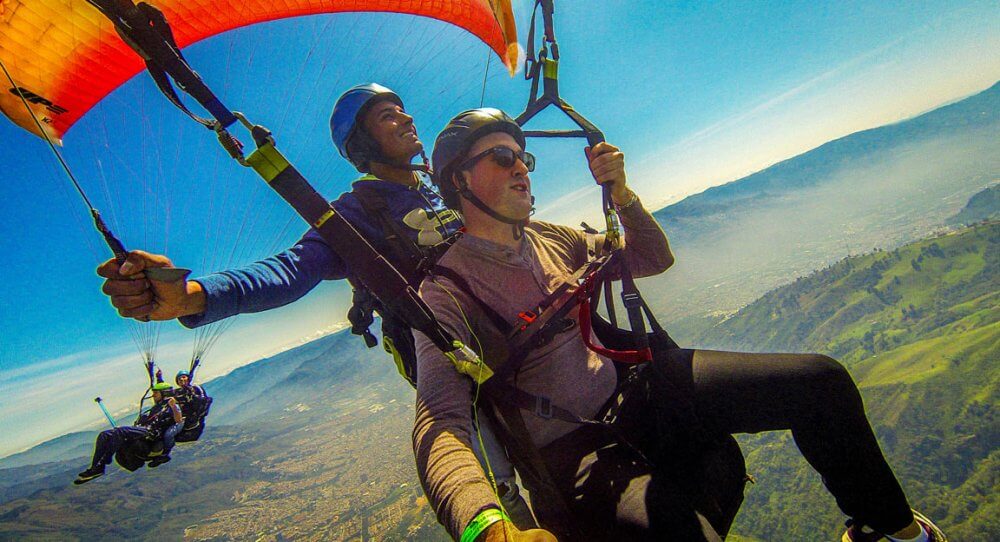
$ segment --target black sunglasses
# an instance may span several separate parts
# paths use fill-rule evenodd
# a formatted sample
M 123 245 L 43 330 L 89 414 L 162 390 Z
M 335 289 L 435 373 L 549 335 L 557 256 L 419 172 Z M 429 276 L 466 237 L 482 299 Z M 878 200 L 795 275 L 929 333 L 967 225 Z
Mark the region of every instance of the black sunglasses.
M 528 172 L 533 172 L 535 167 L 535 156 L 530 153 L 522 151 L 516 151 L 508 147 L 502 146 L 497 146 L 486 150 L 464 161 L 460 166 L 459 170 L 466 170 L 472 167 L 480 160 L 488 155 L 492 156 L 493 161 L 498 165 L 504 168 L 509 168 L 515 165 L 517 159 L 524 163 Z

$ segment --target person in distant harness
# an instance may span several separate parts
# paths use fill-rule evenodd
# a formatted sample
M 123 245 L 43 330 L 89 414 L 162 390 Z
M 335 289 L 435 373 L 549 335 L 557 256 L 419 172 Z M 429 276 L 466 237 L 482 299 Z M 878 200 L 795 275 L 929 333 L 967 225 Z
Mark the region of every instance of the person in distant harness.
M 516 357 L 517 332 L 544 311 L 532 310 L 592 260 L 590 247 L 604 244 L 573 228 L 528 220 L 533 207 L 531 179 L 535 159 L 525 149 L 525 136 L 513 119 L 497 109 L 476 109 L 459 114 L 440 132 L 433 150 L 434 179 L 448 205 L 462 210 L 467 230 L 422 284 L 420 294 L 446 328 L 467 345 L 481 345 L 479 353 L 495 374 L 489 380 L 472 381 L 422 333 L 416 333 L 418 364 L 417 409 L 413 437 L 418 476 L 439 519 L 454 539 L 484 541 L 552 541 L 556 532 L 564 540 L 722 540 L 736 512 L 718 513 L 723 503 L 702 500 L 703 488 L 688 470 L 708 448 L 695 445 L 730 438 L 732 433 L 789 429 L 806 459 L 818 471 L 843 511 L 855 520 L 844 541 L 873 540 L 888 532 L 894 540 L 944 540 L 932 522 L 914 513 L 876 442 L 857 388 L 844 366 L 829 357 L 811 354 L 753 354 L 682 349 L 671 341 L 647 364 L 634 367 L 623 389 L 613 361 L 589 348 L 580 332 L 583 310 L 570 312 L 543 344 Z M 654 275 L 668 269 L 674 261 L 665 233 L 627 184 L 623 156 L 616 147 L 601 142 L 586 151 L 595 182 L 608 186 L 625 228 L 624 263 L 635 277 Z M 530 494 L 541 529 L 523 532 L 510 525 L 471 449 L 470 413 L 485 400 Z M 502 370 L 510 359 L 520 360 L 510 374 Z
M 74 483 L 79 485 L 104 475 L 106 466 L 111 462 L 117 452 L 139 440 L 162 441 L 162 451 L 158 451 L 150 461 L 149 467 L 155 467 L 170 460 L 170 452 L 174 445 L 174 438 L 183 427 L 184 418 L 176 400 L 172 395 L 173 387 L 168 383 L 157 383 L 152 388 L 153 405 L 150 410 L 141 414 L 134 426 L 122 426 L 103 431 L 98 436 L 95 443 L 95 450 L 91 465 L 88 469 L 80 473 Z
M 446 207 L 439 195 L 420 178 L 427 165 L 412 165 L 413 158 L 423 155 L 423 145 L 399 95 L 382 85 L 372 83 L 352 87 L 337 100 L 330 121 L 332 139 L 340 154 L 365 174 L 332 204 L 359 232 L 363 237 L 416 287 L 430 264 L 434 263 L 462 227 L 461 215 Z M 349 313 L 353 333 L 362 335 L 370 348 L 377 342 L 369 330 L 374 309 L 382 318 L 383 347 L 392 355 L 399 373 L 415 387 L 417 377 L 412 333 L 404 315 L 391 314 L 378 303 L 353 275 L 350 262 L 342 260 L 315 230 L 309 230 L 294 246 L 281 253 L 248 266 L 175 283 L 147 282 L 141 273 L 147 267 L 173 266 L 167 257 L 134 250 L 122 266 L 112 259 L 98 267 L 98 274 L 106 279 L 102 289 L 122 316 L 139 319 L 165 320 L 175 318 L 192 329 L 238 314 L 257 312 L 279 307 L 299 299 L 324 280 L 349 279 L 355 287 L 354 304 Z M 491 455 L 500 493 L 524 526 L 534 522 L 518 492 L 513 471 L 488 429 L 484 429 L 484 445 L 497 448 Z
M 205 429 L 206 421 L 212 402 L 212 398 L 208 396 L 203 387 L 191 383 L 191 375 L 188 371 L 182 370 L 175 375 L 175 382 L 178 387 L 175 396 L 181 408 L 185 421 L 184 427 L 176 438 L 176 442 L 190 442 L 198 440 Z

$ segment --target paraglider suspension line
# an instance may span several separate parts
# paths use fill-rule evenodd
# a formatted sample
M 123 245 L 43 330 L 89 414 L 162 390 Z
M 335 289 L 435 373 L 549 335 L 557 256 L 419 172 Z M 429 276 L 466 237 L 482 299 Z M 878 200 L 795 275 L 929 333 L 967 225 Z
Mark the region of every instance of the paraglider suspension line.
M 102 219 L 98 210 L 94 207 L 69 166 L 35 113 L 30 106 L 20 87 L 16 84 L 3 62 L 0 60 L 0 68 L 24 105 L 27 111 L 36 125 L 40 133 L 59 162 L 62 168 L 78 193 L 88 208 L 94 221 L 95 226 L 119 261 L 123 262 L 127 254 L 122 244 L 113 234 Z
M 482 85 L 481 98 L 479 106 L 480 108 L 484 107 L 485 95 L 487 84 L 487 80 L 490 68 L 492 57 L 492 51 L 487 47 L 487 56 L 486 63 Z
M 48 133 L 43 127 L 41 122 L 30 106 L 20 87 L 16 84 L 3 62 L 0 60 L 0 69 L 2 69 L 12 88 L 21 100 L 32 119 L 35 123 L 40 133 L 48 144 L 50 148 L 79 194 L 92 213 L 96 213 L 96 211 L 77 180 L 75 176 L 50 137 Z

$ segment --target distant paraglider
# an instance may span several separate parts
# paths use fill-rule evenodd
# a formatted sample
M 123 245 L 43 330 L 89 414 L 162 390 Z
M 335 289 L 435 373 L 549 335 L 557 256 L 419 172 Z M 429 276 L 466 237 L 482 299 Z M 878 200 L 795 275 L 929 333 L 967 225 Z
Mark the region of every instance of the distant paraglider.
M 177 435 L 184 427 L 184 420 L 181 407 L 176 397 L 173 386 L 165 382 L 159 382 L 151 386 L 151 393 L 154 404 L 149 410 L 141 412 L 133 425 L 113 427 L 100 433 L 96 439 L 94 455 L 90 467 L 78 474 L 74 484 L 79 485 L 104 475 L 106 468 L 113 459 L 121 466 L 130 471 L 136 470 L 144 464 L 154 468 L 171 460 L 170 453 L 175 444 Z
M 103 475 L 112 458 L 124 469 L 134 471 L 145 465 L 154 468 L 171 460 L 171 451 L 176 443 L 197 441 L 204 431 L 212 399 L 201 386 L 192 383 L 194 369 L 179 371 L 175 378 L 176 387 L 163 380 L 162 370 L 156 369 L 151 361 L 147 366 L 151 384 L 140 401 L 139 415 L 131 426 L 119 426 L 104 405 L 100 397 L 94 399 L 112 426 L 98 435 L 91 467 L 80 473 L 74 483 L 80 485 Z M 143 403 L 151 397 L 153 404 L 149 409 L 143 409 Z

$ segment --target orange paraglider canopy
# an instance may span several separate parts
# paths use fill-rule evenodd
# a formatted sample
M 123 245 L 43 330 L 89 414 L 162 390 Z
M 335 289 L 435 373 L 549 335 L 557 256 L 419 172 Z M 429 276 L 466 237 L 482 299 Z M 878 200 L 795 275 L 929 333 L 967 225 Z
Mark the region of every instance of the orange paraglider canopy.
M 58 141 L 77 120 L 105 96 L 145 67 L 141 58 L 121 40 L 110 21 L 89 3 L 79 0 L 0 0 L 0 61 L 13 81 L 13 85 L 6 74 L 0 74 L 0 111 L 24 129 L 41 136 L 38 127 L 22 101 L 24 97 L 51 139 Z M 149 0 L 151 4 L 163 12 L 170 24 L 178 46 L 183 47 L 228 30 L 261 22 L 309 14 L 364 11 L 400 13 L 428 17 L 459 26 L 478 37 L 497 53 L 511 71 L 517 63 L 516 29 L 509 0 Z

